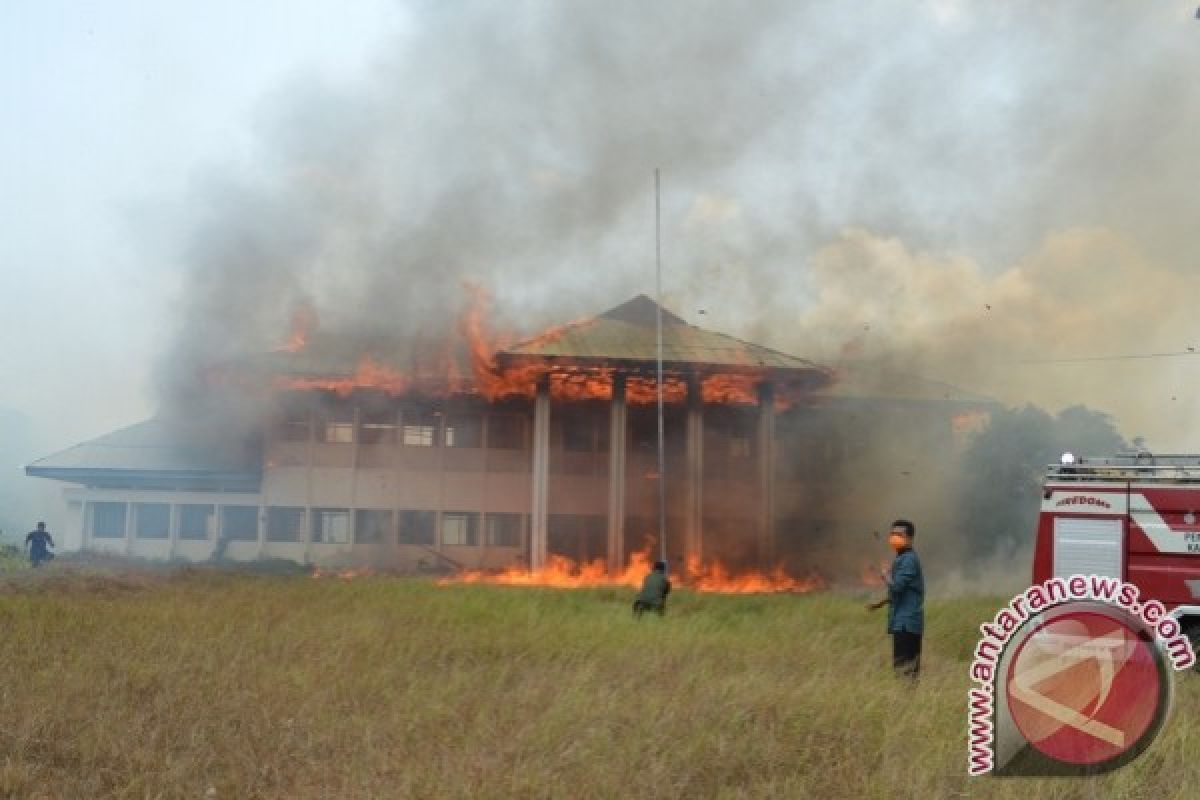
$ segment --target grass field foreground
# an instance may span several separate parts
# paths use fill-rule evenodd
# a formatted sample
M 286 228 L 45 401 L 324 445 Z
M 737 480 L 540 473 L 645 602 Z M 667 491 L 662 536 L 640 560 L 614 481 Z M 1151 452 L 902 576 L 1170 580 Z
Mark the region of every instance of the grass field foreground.
M 678 592 L 666 618 L 630 619 L 628 590 L 568 591 L 437 585 L 425 580 L 378 577 L 348 581 L 209 573 L 96 575 L 48 570 L 43 575 L 4 579 L 0 595 L 0 796 L 8 798 L 656 798 L 942 798 L 1192 798 L 1200 784 L 1200 677 L 1181 674 L 1172 720 L 1148 753 L 1124 770 L 1091 780 L 966 779 L 964 734 L 967 660 L 983 622 L 1004 598 L 934 599 L 929 606 L 923 678 L 914 690 L 891 677 L 882 613 L 866 614 L 860 597 L 830 593 L 801 596 L 716 596 Z

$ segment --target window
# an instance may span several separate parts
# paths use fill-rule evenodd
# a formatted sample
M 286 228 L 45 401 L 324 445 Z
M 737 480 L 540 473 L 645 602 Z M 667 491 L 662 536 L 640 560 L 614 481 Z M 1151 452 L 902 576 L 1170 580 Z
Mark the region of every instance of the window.
M 435 442 L 435 435 L 439 427 L 439 415 L 428 412 L 410 411 L 403 414 L 402 442 L 405 446 L 432 447 Z
M 486 541 L 489 546 L 508 547 L 517 547 L 521 546 L 522 524 L 522 515 L 513 513 L 494 513 L 486 515 Z
M 404 544 L 431 545 L 435 544 L 436 513 L 431 511 L 401 511 L 399 517 L 399 542 Z
M 605 452 L 608 448 L 608 420 L 599 420 L 593 417 L 576 415 L 566 417 L 563 422 L 563 449 L 570 452 Z
M 253 506 L 226 506 L 222 508 L 221 529 L 222 538 L 229 540 L 246 541 L 256 541 L 258 537 L 258 508 Z
M 96 538 L 124 538 L 126 533 L 126 523 L 127 505 L 123 503 L 99 502 L 91 504 L 92 514 L 92 535 Z
M 181 505 L 180 510 L 180 526 L 179 535 L 180 539 L 195 540 L 205 540 L 209 538 L 215 508 L 211 505 Z
M 135 505 L 135 536 L 140 539 L 168 539 L 170 531 L 170 505 L 159 503 L 141 503 Z
M 385 510 L 357 510 L 355 514 L 355 525 L 354 538 L 356 543 L 384 543 L 390 540 L 392 525 L 392 512 Z
M 474 546 L 478 545 L 478 534 L 479 514 L 472 512 L 444 512 L 442 516 L 442 544 L 449 545 Z
M 350 514 L 348 509 L 335 509 L 319 508 L 312 511 L 312 541 L 322 543 L 345 544 L 350 542 Z
M 515 415 L 491 415 L 488 419 L 487 446 L 492 449 L 503 449 L 518 450 L 525 449 L 525 421 L 522 417 Z
M 304 442 L 310 439 L 310 417 L 308 408 L 300 405 L 291 405 L 284 408 L 279 427 L 279 435 L 283 440 L 288 441 Z
M 267 540 L 281 542 L 301 542 L 305 512 L 304 508 L 298 507 L 270 507 L 267 512 Z
M 550 514 L 548 520 L 547 540 L 550 552 L 567 556 L 579 562 L 588 562 L 605 556 L 607 545 L 607 526 L 605 517 L 596 515 L 572 515 Z
M 320 419 L 320 425 L 321 441 L 328 443 L 352 443 L 354 439 L 354 419 L 353 408 L 347 405 L 341 404 L 323 410 Z
M 360 412 L 360 421 L 359 442 L 366 444 L 375 444 L 394 443 L 396 436 L 396 420 L 397 414 L 394 409 L 375 410 L 365 409 Z
M 456 415 L 447 419 L 445 430 L 445 446 L 460 448 L 482 448 L 482 417 L 475 415 Z
M 563 436 L 563 449 L 571 452 L 592 452 L 594 448 L 594 434 L 590 426 L 577 419 L 564 421 Z
M 658 438 L 657 417 L 643 413 L 629 413 L 628 424 L 631 449 L 635 452 L 657 452 Z

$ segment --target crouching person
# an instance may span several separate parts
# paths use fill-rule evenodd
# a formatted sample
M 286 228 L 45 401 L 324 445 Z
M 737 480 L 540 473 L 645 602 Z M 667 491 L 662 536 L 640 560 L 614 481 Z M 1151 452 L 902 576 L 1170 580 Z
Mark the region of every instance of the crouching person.
M 656 561 L 653 569 L 645 578 L 641 589 L 635 599 L 633 606 L 634 615 L 639 618 L 644 611 L 654 611 L 661 615 L 665 612 L 666 599 L 671 590 L 671 584 L 666 573 L 666 563 L 662 561 Z

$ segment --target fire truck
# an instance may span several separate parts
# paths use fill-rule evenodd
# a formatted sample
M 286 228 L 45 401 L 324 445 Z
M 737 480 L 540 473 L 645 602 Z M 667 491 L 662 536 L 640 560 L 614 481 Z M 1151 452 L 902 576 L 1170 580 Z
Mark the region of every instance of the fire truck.
M 1138 587 L 1143 600 L 1157 599 L 1170 609 L 1195 644 L 1200 644 L 1200 455 L 1160 455 L 1141 453 L 1102 458 L 1078 458 L 1067 452 L 1060 463 L 1046 469 L 1035 547 L 1033 574 L 1034 583 L 1075 574 L 1094 574 L 1119 578 Z

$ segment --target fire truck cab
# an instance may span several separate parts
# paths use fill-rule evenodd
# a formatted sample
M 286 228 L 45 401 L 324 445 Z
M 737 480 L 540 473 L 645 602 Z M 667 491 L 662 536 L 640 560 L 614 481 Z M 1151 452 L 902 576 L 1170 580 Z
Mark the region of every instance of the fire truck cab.
M 1057 576 L 1095 574 L 1118 578 L 1138 586 L 1142 600 L 1159 599 L 1179 620 L 1195 645 L 1200 642 L 1200 455 L 1154 455 L 1146 452 L 1105 458 L 1076 458 L 1067 452 L 1060 463 L 1046 468 L 1034 556 L 1033 579 L 1036 584 Z

